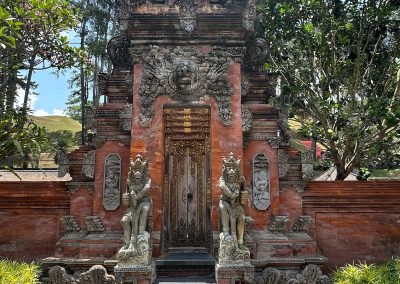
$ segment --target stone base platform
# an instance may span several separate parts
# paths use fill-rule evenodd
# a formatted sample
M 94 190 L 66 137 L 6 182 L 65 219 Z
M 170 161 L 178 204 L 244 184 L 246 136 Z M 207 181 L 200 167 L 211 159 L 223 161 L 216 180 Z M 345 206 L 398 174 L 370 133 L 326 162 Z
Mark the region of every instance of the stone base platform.
M 220 284 L 242 283 L 246 283 L 250 282 L 253 278 L 255 269 L 253 265 L 249 262 L 243 262 L 225 262 L 217 263 L 215 267 L 215 274 L 216 282 Z

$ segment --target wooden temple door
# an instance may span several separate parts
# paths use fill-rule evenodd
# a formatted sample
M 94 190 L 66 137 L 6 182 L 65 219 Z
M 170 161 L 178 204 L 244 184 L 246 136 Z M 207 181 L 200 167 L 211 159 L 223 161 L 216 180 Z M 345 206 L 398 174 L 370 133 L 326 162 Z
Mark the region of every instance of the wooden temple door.
M 211 246 L 211 224 L 210 215 L 211 193 L 210 170 L 210 109 L 206 107 L 184 107 L 164 106 L 164 135 L 165 157 L 164 202 L 164 218 L 163 245 L 164 251 L 186 248 L 203 248 L 209 250 Z

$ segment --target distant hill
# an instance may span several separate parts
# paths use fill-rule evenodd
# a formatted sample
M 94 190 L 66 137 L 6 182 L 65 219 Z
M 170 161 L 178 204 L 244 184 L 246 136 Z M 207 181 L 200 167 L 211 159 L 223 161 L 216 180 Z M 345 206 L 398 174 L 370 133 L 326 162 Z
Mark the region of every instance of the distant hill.
M 48 132 L 51 132 L 61 130 L 67 130 L 72 132 L 76 132 L 81 131 L 81 124 L 78 122 L 66 116 L 32 116 L 33 122 L 42 127 L 45 127 Z

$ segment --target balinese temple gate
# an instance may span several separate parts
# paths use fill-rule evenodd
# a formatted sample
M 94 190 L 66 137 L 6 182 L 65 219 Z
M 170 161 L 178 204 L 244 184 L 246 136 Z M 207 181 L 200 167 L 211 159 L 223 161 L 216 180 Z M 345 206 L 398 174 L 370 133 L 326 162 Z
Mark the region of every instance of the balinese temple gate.
M 309 235 L 313 228 L 313 219 L 303 215 L 301 198 L 307 179 L 312 176 L 312 160 L 307 152 L 302 154 L 291 147 L 287 127 L 287 110 L 279 93 L 279 77 L 263 72 L 262 67 L 268 52 L 267 43 L 259 34 L 258 26 L 263 19 L 256 9 L 256 0 L 167 0 L 119 0 L 119 36 L 110 40 L 107 51 L 114 68 L 112 74 L 100 74 L 99 91 L 108 102 L 96 109 L 87 108 L 85 124 L 86 144 L 64 157 L 59 174 L 69 173 L 73 179 L 67 184 L 70 195 L 70 214 L 61 220 L 65 233 L 58 242 L 54 257 L 43 259 L 48 283 L 145 283 L 150 283 L 157 278 L 187 276 L 213 277 L 218 283 L 329 283 L 318 267 L 327 260 L 319 253 L 315 240 Z

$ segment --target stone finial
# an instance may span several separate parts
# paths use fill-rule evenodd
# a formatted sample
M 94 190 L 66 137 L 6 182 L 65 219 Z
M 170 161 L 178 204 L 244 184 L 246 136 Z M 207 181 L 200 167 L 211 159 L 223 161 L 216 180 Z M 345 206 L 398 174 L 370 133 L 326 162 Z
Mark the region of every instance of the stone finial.
M 63 216 L 62 218 L 62 222 L 64 226 L 64 230 L 66 233 L 79 232 L 81 229 L 74 216 Z
M 308 225 L 312 223 L 312 219 L 311 216 L 303 215 L 298 218 L 293 226 L 293 231 L 296 232 L 307 232 L 308 228 Z
M 268 228 L 269 230 L 270 231 L 274 233 L 286 233 L 287 231 L 287 224 L 289 220 L 288 216 L 271 216 L 271 222 Z
M 101 220 L 99 216 L 86 216 L 85 219 L 86 228 L 88 232 L 93 233 L 99 233 L 104 231 L 105 229 Z

